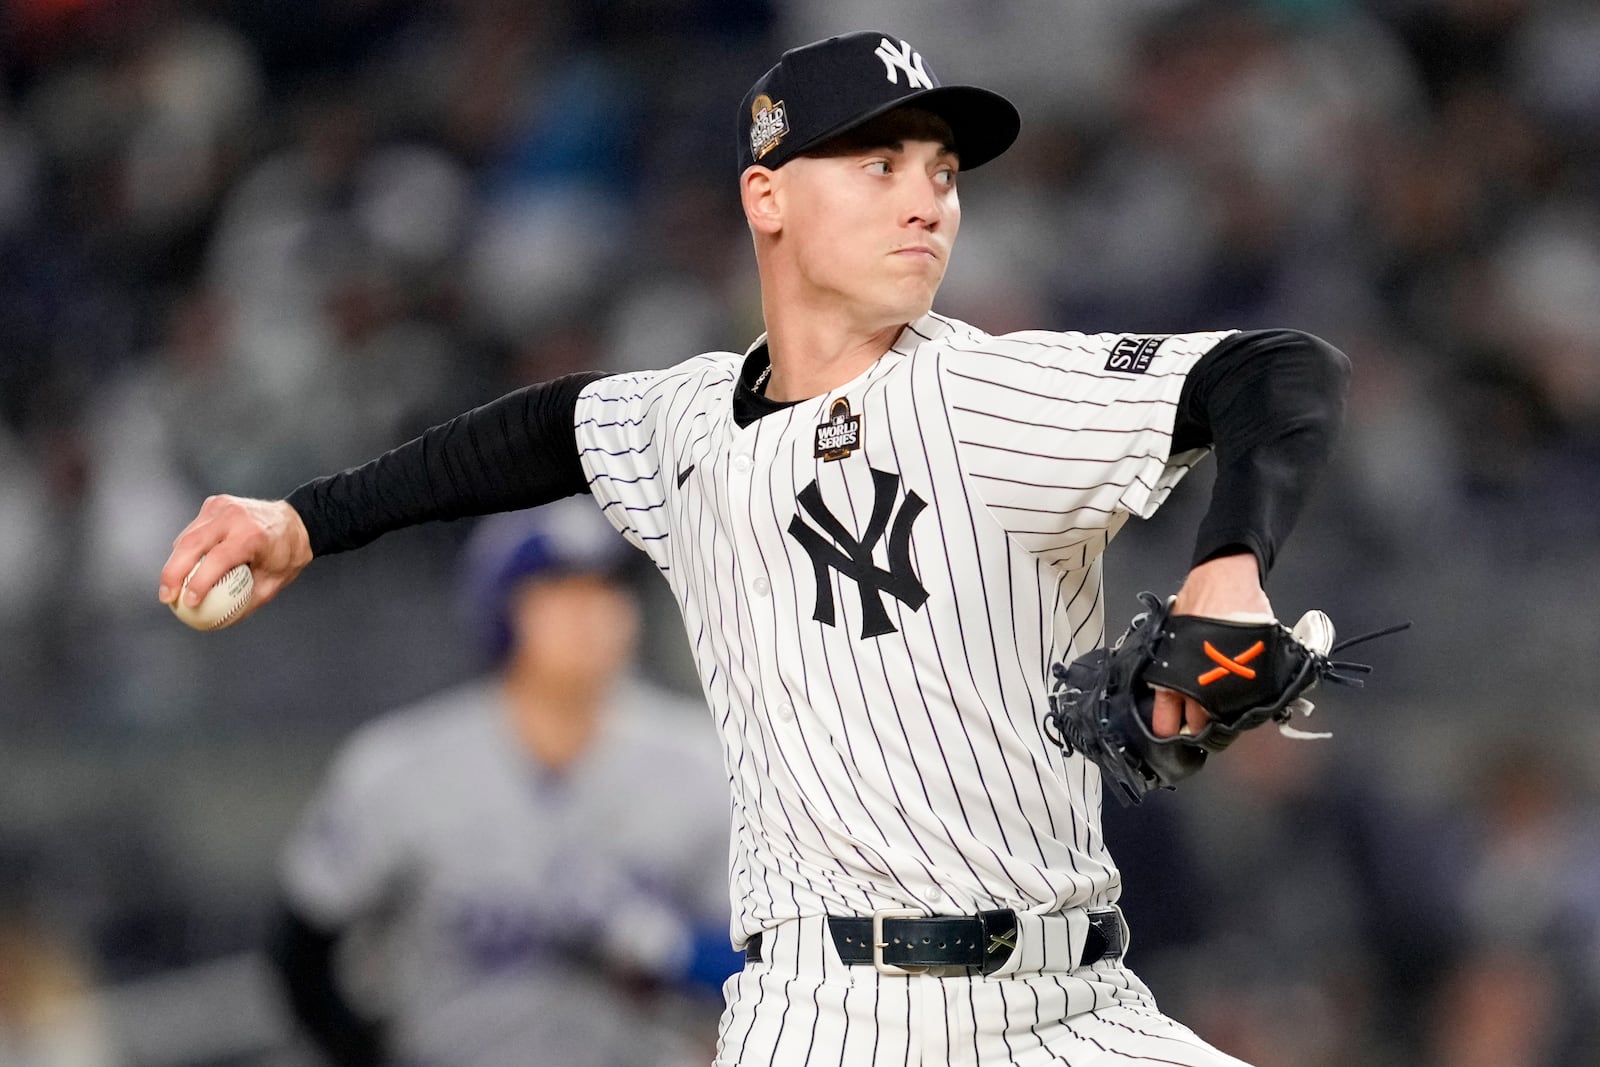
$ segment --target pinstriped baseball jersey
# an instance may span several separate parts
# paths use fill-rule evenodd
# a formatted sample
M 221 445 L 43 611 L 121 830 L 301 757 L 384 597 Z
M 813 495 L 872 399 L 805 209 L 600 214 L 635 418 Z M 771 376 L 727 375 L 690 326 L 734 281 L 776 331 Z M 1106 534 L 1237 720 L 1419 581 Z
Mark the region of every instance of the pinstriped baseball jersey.
M 1103 636 L 1100 553 L 1130 515 L 1150 516 L 1201 452 L 1167 455 L 1182 382 L 1195 361 L 1227 334 L 1201 333 L 1156 338 L 1039 332 L 994 336 L 955 320 L 932 314 L 907 325 L 890 351 L 849 384 L 739 426 L 731 402 L 743 358 L 731 352 L 698 356 L 667 370 L 604 378 L 584 389 L 575 412 L 577 439 L 591 490 L 614 525 L 653 559 L 676 593 L 703 685 L 723 739 L 734 810 L 731 870 L 735 942 L 788 918 L 908 906 L 950 915 L 1000 907 L 1042 912 L 1115 901 L 1120 880 L 1099 833 L 1099 771 L 1079 757 L 1064 758 L 1040 729 L 1049 665 L 1095 648 Z

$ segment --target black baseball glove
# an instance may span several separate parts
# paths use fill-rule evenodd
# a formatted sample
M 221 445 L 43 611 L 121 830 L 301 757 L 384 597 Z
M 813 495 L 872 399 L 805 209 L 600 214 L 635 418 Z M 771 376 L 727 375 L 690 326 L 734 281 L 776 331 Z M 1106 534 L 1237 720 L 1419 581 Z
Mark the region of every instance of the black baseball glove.
M 1302 732 L 1288 725 L 1296 712 L 1309 715 L 1313 706 L 1302 696 L 1322 679 L 1358 687 L 1371 667 L 1329 659 L 1332 651 L 1406 628 L 1406 623 L 1334 645 L 1334 627 L 1323 611 L 1308 611 L 1291 631 L 1275 619 L 1240 621 L 1170 614 L 1170 603 L 1147 591 L 1139 595 L 1146 608 L 1112 647 L 1099 649 L 1068 663 L 1055 663 L 1045 723 L 1047 735 L 1067 753 L 1080 752 L 1117 785 L 1123 803 L 1136 804 L 1153 788 L 1171 788 L 1202 768 L 1209 754 L 1223 750 L 1242 733 L 1272 720 L 1289 736 L 1309 738 L 1330 736 Z M 1201 732 L 1162 738 L 1152 732 L 1153 685 L 1174 690 L 1198 701 L 1211 717 Z

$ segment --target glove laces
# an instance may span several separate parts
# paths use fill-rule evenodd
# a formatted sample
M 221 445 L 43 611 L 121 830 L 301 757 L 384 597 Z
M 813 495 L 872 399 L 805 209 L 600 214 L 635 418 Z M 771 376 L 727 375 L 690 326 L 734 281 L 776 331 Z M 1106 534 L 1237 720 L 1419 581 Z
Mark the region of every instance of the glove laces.
M 1405 621 L 1338 642 L 1330 647 L 1328 655 L 1319 655 L 1316 671 L 1319 679 L 1354 688 L 1364 688 L 1365 675 L 1372 673 L 1372 665 L 1351 661 L 1330 659 L 1331 654 L 1346 648 L 1408 629 L 1412 625 L 1410 621 Z M 1310 716 L 1314 709 L 1314 703 L 1302 696 L 1290 702 L 1275 719 L 1281 736 L 1295 740 L 1321 740 L 1330 738 L 1332 733 L 1304 731 L 1291 726 L 1293 715 Z
M 1350 661 L 1335 660 L 1325 657 L 1325 667 L 1319 674 L 1326 680 L 1351 687 L 1360 688 L 1364 686 L 1364 675 L 1370 674 L 1373 669 L 1371 665 Z M 1412 623 L 1408 620 L 1338 642 L 1329 649 L 1329 655 L 1350 647 L 1409 629 Z

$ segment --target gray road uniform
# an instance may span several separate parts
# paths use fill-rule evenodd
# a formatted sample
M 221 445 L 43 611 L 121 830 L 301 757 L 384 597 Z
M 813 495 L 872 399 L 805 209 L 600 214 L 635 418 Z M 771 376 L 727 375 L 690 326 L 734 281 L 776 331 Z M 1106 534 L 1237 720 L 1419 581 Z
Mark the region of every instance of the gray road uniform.
M 291 906 L 321 926 L 352 930 L 346 977 L 371 1013 L 390 1020 L 388 1044 L 398 1063 L 466 1067 L 593 1064 L 619 1067 L 703 1061 L 705 1049 L 690 1044 L 681 1021 L 706 1008 L 635 995 L 650 978 L 681 973 L 698 931 L 726 924 L 727 800 L 715 748 L 701 730 L 704 711 L 650 686 L 626 685 L 593 744 L 564 772 L 540 769 L 515 737 L 496 685 L 483 683 L 455 689 L 370 724 L 349 740 L 284 853 L 282 880 Z

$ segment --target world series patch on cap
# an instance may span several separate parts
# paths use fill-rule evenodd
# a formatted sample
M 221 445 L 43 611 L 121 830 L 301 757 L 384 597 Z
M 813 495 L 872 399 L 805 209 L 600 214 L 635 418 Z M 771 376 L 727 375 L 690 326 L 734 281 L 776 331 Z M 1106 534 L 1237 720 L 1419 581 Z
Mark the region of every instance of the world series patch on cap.
M 750 88 L 740 106 L 738 146 L 739 172 L 757 164 L 774 169 L 833 138 L 895 108 L 914 105 L 940 116 L 951 128 L 962 169 L 972 169 L 1000 155 L 1014 142 L 1020 127 L 1020 115 L 1008 99 L 990 90 L 964 85 L 942 85 L 917 50 L 899 38 L 877 32 L 861 32 L 833 37 L 790 50 Z

